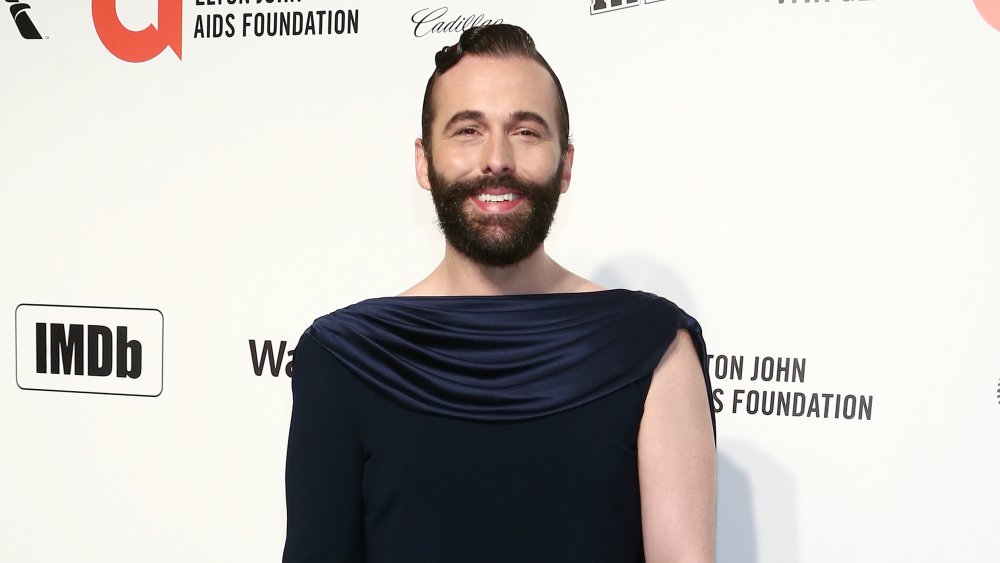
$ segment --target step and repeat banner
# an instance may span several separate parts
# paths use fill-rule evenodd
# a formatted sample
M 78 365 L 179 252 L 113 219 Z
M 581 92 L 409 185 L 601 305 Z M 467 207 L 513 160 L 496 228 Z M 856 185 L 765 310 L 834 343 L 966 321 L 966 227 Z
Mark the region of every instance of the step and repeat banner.
M 427 274 L 444 250 L 429 196 L 413 178 L 413 142 L 420 132 L 420 102 L 435 52 L 470 27 L 505 22 L 525 26 L 563 81 L 569 103 L 576 157 L 572 187 L 563 198 L 547 248 L 564 266 L 607 286 L 649 290 L 673 300 L 702 321 L 709 346 L 719 449 L 718 560 L 727 563 L 796 563 L 986 561 L 995 559 L 1000 462 L 996 436 L 1000 417 L 1000 0 L 566 0 L 552 1 L 170 0 L 6 1 L 0 19 L 3 148 L 0 155 L 0 437 L 0 562 L 262 562 L 279 560 L 285 529 L 283 470 L 295 342 L 314 318 L 367 297 L 395 295 Z

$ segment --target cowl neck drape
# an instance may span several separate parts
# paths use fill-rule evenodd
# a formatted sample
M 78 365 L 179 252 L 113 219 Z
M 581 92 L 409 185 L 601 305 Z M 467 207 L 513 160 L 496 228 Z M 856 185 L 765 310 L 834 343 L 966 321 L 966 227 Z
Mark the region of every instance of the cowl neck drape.
M 495 296 L 389 297 L 366 300 L 319 318 L 306 332 L 363 381 L 396 403 L 418 412 L 484 422 L 501 422 L 525 420 L 567 410 L 607 395 L 650 375 L 680 328 L 689 330 L 698 352 L 709 389 L 704 342 L 699 323 L 667 299 L 643 292 L 618 289 L 594 292 Z

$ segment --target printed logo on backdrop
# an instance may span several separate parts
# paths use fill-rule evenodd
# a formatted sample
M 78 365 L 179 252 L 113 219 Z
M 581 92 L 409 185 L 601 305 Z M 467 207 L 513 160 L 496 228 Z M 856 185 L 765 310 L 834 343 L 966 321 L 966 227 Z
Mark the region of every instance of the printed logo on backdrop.
M 29 14 L 31 6 L 26 3 L 13 0 L 6 0 L 6 3 L 10 4 L 10 13 L 14 23 L 22 38 L 27 39 L 43 39 L 32 20 Z
M 440 7 L 438 8 L 424 8 L 417 11 L 411 16 L 411 20 L 414 24 L 414 37 L 423 37 L 431 34 L 448 33 L 460 33 L 472 28 L 489 25 L 503 24 L 503 19 L 488 17 L 484 14 L 458 15 L 449 15 L 449 7 Z
M 92 0 L 92 17 L 97 35 L 110 53 L 127 62 L 145 62 L 159 55 L 168 47 L 174 52 L 178 59 L 182 59 L 182 23 L 183 7 L 182 0 L 155 0 L 157 7 L 157 22 L 137 31 L 126 28 L 119 18 L 117 11 L 117 0 Z
M 127 29 L 118 17 L 116 0 L 92 0 L 92 14 L 97 34 L 109 52 L 126 62 L 145 62 L 156 57 L 169 47 L 178 58 L 182 60 L 182 46 L 185 35 L 195 40 L 221 40 L 239 38 L 271 38 L 280 37 L 294 39 L 317 36 L 335 36 L 359 33 L 359 9 L 293 9 L 318 5 L 322 0 L 132 0 L 157 3 L 157 21 L 140 30 Z M 183 25 L 184 3 L 196 12 L 192 29 L 185 33 Z
M 151 309 L 29 304 L 21 304 L 15 309 L 16 381 L 21 389 L 156 397 L 163 391 L 163 315 L 159 310 Z
M 640 0 L 591 0 L 590 9 L 590 14 L 593 15 L 614 11 L 626 8 L 636 7 L 643 4 L 650 4 L 660 2 L 664 0 L 642 0 L 640 5 Z
M 980 14 L 987 23 L 1000 32 L 1000 0 L 974 0 L 975 7 L 976 7 Z
M 277 342 L 270 340 L 259 340 L 249 339 L 250 356 L 253 371 L 256 376 L 261 376 L 266 373 L 276 378 L 283 374 L 287 377 L 293 377 L 293 363 L 294 349 L 289 348 L 289 343 L 283 340 Z
M 806 358 L 788 357 L 754 356 L 752 370 L 743 355 L 708 355 L 710 376 L 714 379 L 713 400 L 715 413 L 796 418 L 811 418 L 871 421 L 874 396 L 854 393 L 811 391 L 806 384 Z

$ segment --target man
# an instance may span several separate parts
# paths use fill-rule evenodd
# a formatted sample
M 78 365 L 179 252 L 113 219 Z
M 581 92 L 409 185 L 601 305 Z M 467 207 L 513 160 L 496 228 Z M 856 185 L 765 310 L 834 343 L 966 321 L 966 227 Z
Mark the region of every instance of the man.
M 320 318 L 305 332 L 297 348 L 286 477 L 288 528 L 285 562 L 564 562 L 709 561 L 713 560 L 715 479 L 714 423 L 703 364 L 704 348 L 697 323 L 670 302 L 647 293 L 605 289 L 562 268 L 546 254 L 543 243 L 560 197 L 569 187 L 574 155 L 565 100 L 559 80 L 521 28 L 502 24 L 466 30 L 457 44 L 440 51 L 425 93 L 422 137 L 415 143 L 417 182 L 430 190 L 446 240 L 444 258 L 432 273 L 400 296 L 368 300 Z

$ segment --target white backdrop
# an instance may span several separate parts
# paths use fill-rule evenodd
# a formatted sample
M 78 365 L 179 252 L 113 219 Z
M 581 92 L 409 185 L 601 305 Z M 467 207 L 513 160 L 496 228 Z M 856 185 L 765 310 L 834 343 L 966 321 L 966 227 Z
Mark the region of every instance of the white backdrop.
M 573 183 L 561 206 L 547 249 L 565 266 L 606 285 L 644 289 L 669 297 L 701 320 L 719 375 L 719 562 L 731 563 L 987 561 L 994 557 L 1000 462 L 993 434 L 1000 419 L 1000 296 L 1000 193 L 1000 0 L 833 0 L 665 0 L 592 13 L 591 0 L 426 3 L 310 0 L 286 4 L 201 5 L 193 0 L 161 0 L 164 11 L 183 1 L 182 59 L 170 49 L 146 62 L 123 62 L 97 36 L 90 3 L 35 0 L 25 11 L 42 39 L 23 39 L 13 18 L 0 14 L 3 149 L 0 158 L 0 312 L 0 421 L 3 455 L 0 464 L 0 562 L 277 561 L 284 536 L 283 469 L 290 396 L 284 364 L 256 375 L 252 349 L 287 341 L 286 354 L 313 318 L 364 298 L 398 293 L 429 272 L 443 251 L 429 198 L 412 177 L 412 140 L 419 135 L 420 98 L 436 51 L 459 34 L 431 29 L 462 16 L 516 23 L 527 28 L 564 82 L 577 152 Z M 147 361 L 143 377 L 163 377 L 157 397 L 126 396 L 129 378 L 107 377 L 104 394 L 22 390 L 16 371 L 34 365 L 16 346 L 35 334 L 14 328 L 20 303 L 155 309 L 162 313 L 162 343 L 144 339 L 144 356 L 162 346 L 162 374 Z M 242 37 L 243 13 L 339 11 L 358 18 L 352 33 L 283 37 Z M 871 403 L 870 417 L 780 416 L 748 413 L 748 397 L 772 392 L 855 396 Z M 801 381 L 751 381 L 756 357 L 799 362 Z M 157 0 L 119 0 L 118 17 L 131 30 L 157 22 Z M 198 17 L 234 14 L 234 37 L 196 38 Z M 743 357 L 743 380 L 727 378 L 731 356 Z M 439 7 L 448 13 L 417 28 L 414 21 Z M 80 310 L 66 309 L 65 324 L 88 322 Z

